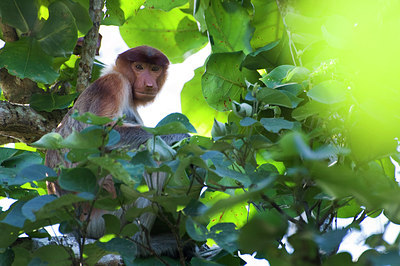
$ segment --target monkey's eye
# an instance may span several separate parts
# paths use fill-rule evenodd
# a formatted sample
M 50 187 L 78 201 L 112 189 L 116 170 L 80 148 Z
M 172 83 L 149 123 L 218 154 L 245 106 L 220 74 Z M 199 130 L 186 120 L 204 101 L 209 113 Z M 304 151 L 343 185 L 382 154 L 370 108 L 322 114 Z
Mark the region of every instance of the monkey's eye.
M 141 64 L 137 64 L 136 66 L 135 64 L 135 68 L 138 70 L 143 70 L 144 68 Z
M 158 66 L 152 66 L 151 70 L 155 72 L 159 71 L 160 69 L 160 67 Z

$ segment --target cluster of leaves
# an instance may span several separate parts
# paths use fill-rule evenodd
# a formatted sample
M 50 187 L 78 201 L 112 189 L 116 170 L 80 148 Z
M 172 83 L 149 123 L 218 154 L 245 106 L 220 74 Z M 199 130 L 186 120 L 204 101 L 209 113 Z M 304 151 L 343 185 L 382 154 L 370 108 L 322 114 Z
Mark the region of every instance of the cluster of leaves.
M 236 250 L 251 253 L 256 252 L 274 265 L 398 264 L 399 237 L 393 244 L 386 243 L 382 234 L 372 236 L 367 242 L 370 247 L 355 263 L 348 252 L 338 253 L 338 248 L 349 231 L 356 230 L 366 217 L 375 217 L 383 211 L 391 222 L 400 222 L 400 189 L 395 181 L 393 160 L 400 161 L 395 138 L 400 136 L 398 112 L 398 86 L 389 76 L 395 76 L 395 68 L 376 69 L 376 64 L 387 65 L 400 58 L 394 54 L 386 57 L 375 55 L 383 43 L 380 38 L 371 38 L 372 33 L 382 37 L 396 26 L 394 11 L 399 4 L 388 0 L 386 4 L 367 4 L 365 9 L 350 8 L 366 4 L 359 0 L 345 10 L 347 1 L 296 1 L 263 0 L 137 1 L 107 1 L 104 24 L 120 26 L 121 35 L 130 47 L 145 44 L 155 46 L 165 52 L 173 63 L 181 62 L 209 42 L 212 50 L 204 66 L 196 70 L 194 78 L 185 85 L 182 94 L 182 110 L 200 133 L 211 132 L 212 137 L 193 136 L 173 149 L 165 145 L 159 139 L 145 149 L 133 152 L 120 150 L 106 152 L 108 146 L 118 142 L 118 134 L 96 117 L 84 120 L 96 125 L 80 133 L 76 132 L 64 139 L 55 134 L 47 135 L 35 146 L 70 151 L 62 157 L 79 166 L 62 170 L 58 179 L 62 187 L 75 193 L 56 198 L 45 194 L 43 181 L 56 179 L 55 171 L 38 164 L 39 154 L 2 149 L 0 159 L 1 194 L 19 199 L 9 210 L 1 214 L 1 219 L 3 258 L 11 258 L 54 262 L 47 249 L 60 254 L 57 258 L 66 263 L 70 255 L 63 247 L 51 246 L 29 253 L 24 246 L 13 244 L 22 232 L 37 237 L 48 236 L 41 228 L 47 224 L 61 223 L 61 231 L 65 233 L 87 226 L 78 219 L 74 210 L 76 203 L 86 202 L 94 207 L 114 210 L 142 196 L 153 201 L 158 213 L 178 238 L 190 239 L 198 244 L 215 242 L 224 251 L 211 260 L 228 265 L 237 263 Z M 27 35 L 21 46 L 28 44 L 30 48 L 18 52 L 24 58 L 12 57 L 16 64 L 24 62 L 23 68 L 12 66 L 9 54 L 18 53 L 9 43 L 0 51 L 0 63 L 16 75 L 50 84 L 57 78 L 41 72 L 24 72 L 30 65 L 28 49 L 43 49 L 53 61 L 40 60 L 39 64 L 56 69 L 57 56 L 64 56 L 72 51 L 71 36 L 65 43 L 64 52 L 47 50 L 46 25 L 55 11 L 50 5 L 56 5 L 69 14 L 71 25 L 83 32 L 70 6 L 84 8 L 84 1 L 38 1 L 50 11 L 48 19 L 43 21 L 29 11 L 25 1 L 5 1 L 0 2 L 1 19 Z M 139 261 L 134 256 L 135 243 L 128 238 L 138 230 L 133 223 L 124 227 L 116 217 L 109 215 L 105 217 L 108 237 L 86 246 L 84 252 L 90 265 L 106 253 L 115 252 L 121 254 L 127 264 Z M 148 132 L 155 134 L 194 132 L 186 117 L 175 114 Z M 162 195 L 153 195 L 142 187 L 142 176 L 144 172 L 168 172 L 169 178 Z M 118 199 L 111 199 L 97 184 L 107 174 L 112 174 L 118 190 Z M 4 10 L 16 13 L 11 4 L 17 3 L 25 11 L 16 16 L 7 17 Z M 354 218 L 345 228 L 334 227 L 337 218 Z M 138 210 L 127 213 L 131 221 L 138 216 Z M 378 49 L 369 51 L 362 48 L 366 43 Z M 217 117 L 219 121 L 209 122 L 208 117 Z M 31 22 L 18 24 L 16 18 Z M 159 165 L 154 162 L 160 158 L 164 161 Z M 388 41 L 384 49 L 392 49 Z

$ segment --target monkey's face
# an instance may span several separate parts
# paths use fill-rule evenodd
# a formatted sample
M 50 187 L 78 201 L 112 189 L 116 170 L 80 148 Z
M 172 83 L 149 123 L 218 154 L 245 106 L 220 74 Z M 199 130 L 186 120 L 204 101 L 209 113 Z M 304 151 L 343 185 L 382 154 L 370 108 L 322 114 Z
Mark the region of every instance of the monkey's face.
M 160 89 L 159 81 L 163 73 L 163 67 L 158 65 L 151 64 L 142 62 L 131 62 L 131 68 L 133 72 L 134 76 L 133 95 L 135 99 L 144 102 L 153 101 Z

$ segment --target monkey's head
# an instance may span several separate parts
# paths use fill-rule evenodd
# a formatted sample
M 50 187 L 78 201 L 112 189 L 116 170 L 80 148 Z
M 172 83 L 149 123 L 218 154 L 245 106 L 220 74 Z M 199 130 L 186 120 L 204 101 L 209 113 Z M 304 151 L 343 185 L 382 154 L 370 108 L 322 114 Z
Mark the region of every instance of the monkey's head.
M 166 73 L 168 68 L 169 62 L 168 58 L 160 51 L 154 48 L 147 46 L 140 46 L 128 50 L 122 53 L 117 57 L 116 64 L 117 70 L 121 73 L 130 81 L 133 97 L 136 105 L 143 105 L 153 101 L 161 89 L 166 79 Z

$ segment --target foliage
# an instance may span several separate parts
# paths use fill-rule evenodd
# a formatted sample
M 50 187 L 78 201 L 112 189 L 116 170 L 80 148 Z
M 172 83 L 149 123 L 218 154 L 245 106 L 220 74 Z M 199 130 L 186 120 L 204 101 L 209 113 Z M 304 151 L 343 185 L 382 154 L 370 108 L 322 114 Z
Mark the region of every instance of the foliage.
M 366 240 L 370 248 L 354 263 L 348 253 L 338 253 L 338 249 L 347 233 L 357 229 L 366 217 L 374 217 L 382 212 L 394 223 L 400 223 L 400 189 L 394 178 L 395 170 L 392 161 L 400 161 L 397 149 L 400 130 L 397 78 L 399 55 L 396 47 L 399 4 L 395 1 L 373 3 L 362 1 L 279 1 L 265 0 L 129 1 L 107 1 L 104 25 L 120 25 L 121 35 L 129 46 L 148 44 L 163 50 L 174 63 L 181 62 L 209 42 L 213 51 L 204 66 L 196 71 L 194 79 L 186 84 L 182 96 L 183 109 L 187 115 L 173 114 L 148 131 L 157 135 L 211 130 L 212 137 L 196 135 L 170 148 L 159 137 L 137 151 L 107 150 L 120 139 L 109 120 L 88 114 L 75 117 L 92 125 L 83 132 L 75 132 L 64 139 L 56 133 L 47 134 L 32 146 L 42 149 L 58 149 L 64 159 L 77 165 L 70 169 L 51 169 L 42 165 L 42 153 L 0 148 L 0 194 L 17 200 L 10 209 L 0 214 L 1 261 L 24 260 L 34 263 L 42 262 L 68 264 L 71 254 L 55 245 L 33 251 L 16 241 L 22 232 L 33 237 L 49 237 L 42 227 L 59 222 L 62 234 L 84 229 L 88 222 L 77 219 L 76 202 L 114 211 L 142 196 L 152 201 L 160 219 L 169 224 L 176 238 L 189 239 L 198 244 L 215 243 L 224 251 L 210 260 L 223 264 L 237 263 L 236 255 L 238 250 L 268 259 L 271 265 L 371 265 L 398 264 L 399 238 L 393 243 L 387 243 L 381 233 Z M 2 21 L 17 29 L 21 39 L 0 49 L 0 67 L 6 67 L 11 74 L 28 78 L 48 86 L 55 82 L 73 80 L 74 56 L 70 56 L 79 32 L 83 35 L 88 29 L 86 1 L 57 0 L 43 1 L 1 0 L 0 7 Z M 139 229 L 132 224 L 117 226 L 115 216 L 105 216 L 108 235 L 87 248 L 87 262 L 93 265 L 100 254 L 119 253 L 127 264 L 146 261 L 135 258 L 135 243 L 130 238 Z M 169 177 L 161 195 L 157 195 L 143 187 L 143 172 L 166 172 Z M 58 198 L 45 194 L 45 181 L 53 181 L 58 178 L 61 188 L 74 192 Z M 112 174 L 119 196 L 114 200 L 97 185 L 107 174 Z M 70 98 L 60 98 L 50 103 L 35 101 L 40 110 L 65 107 Z M 338 218 L 354 218 L 348 226 L 340 228 L 334 225 Z M 127 214 L 129 222 L 138 215 L 137 210 Z M 161 258 L 150 258 L 148 262 L 165 261 Z M 208 116 L 217 116 L 212 126 Z M 202 264 L 204 260 L 197 258 L 192 263 Z M 154 162 L 161 158 L 165 159 L 159 166 Z M 58 262 L 48 254 L 57 253 Z

